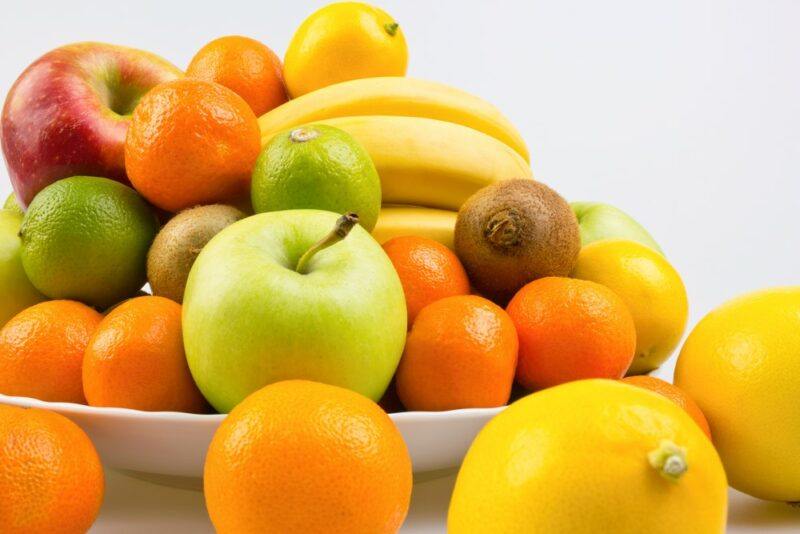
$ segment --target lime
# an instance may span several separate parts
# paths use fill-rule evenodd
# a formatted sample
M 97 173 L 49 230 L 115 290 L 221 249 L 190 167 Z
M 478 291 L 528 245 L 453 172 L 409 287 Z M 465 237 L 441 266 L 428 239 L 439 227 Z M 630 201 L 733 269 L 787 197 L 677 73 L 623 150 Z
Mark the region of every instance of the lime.
M 381 190 L 380 179 L 373 163 L 365 149 L 349 134 L 337 128 L 325 125 L 308 125 L 278 133 L 264 148 L 254 168 L 252 184 L 252 202 L 255 213 L 293 209 L 320 209 L 338 213 L 357 212 L 362 226 L 370 232 L 375 226 L 381 208 Z
M 37 291 L 28 279 L 23 269 L 20 257 L 20 250 L 21 244 L 18 235 L 23 216 L 9 209 L 1 209 L 0 214 L 0 296 L 0 327 L 22 310 L 46 299 L 43 295 Z
M 2 209 L 10 210 L 20 215 L 24 215 L 24 211 L 19 204 L 14 193 L 11 193 L 6 199 Z
M 74 299 L 102 308 L 109 306 L 137 292 L 146 281 L 146 254 L 158 228 L 158 223 L 148 204 L 132 189 L 115 181 L 103 178 L 78 176 L 57 181 L 41 191 L 31 203 L 22 224 L 20 235 L 22 239 L 22 264 L 30 280 L 38 290 L 53 299 Z

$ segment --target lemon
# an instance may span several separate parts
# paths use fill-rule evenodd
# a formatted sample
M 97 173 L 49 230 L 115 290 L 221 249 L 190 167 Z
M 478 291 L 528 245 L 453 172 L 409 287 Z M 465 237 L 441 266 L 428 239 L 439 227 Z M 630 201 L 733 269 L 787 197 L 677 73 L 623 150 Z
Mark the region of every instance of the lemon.
M 11 193 L 6 199 L 3 206 L 3 209 L 9 210 L 16 213 L 20 215 L 24 215 L 24 211 L 19 204 L 14 193 Z
M 311 91 L 336 83 L 354 79 L 384 76 L 404 76 L 406 71 L 408 58 L 407 46 L 402 30 L 396 21 L 381 9 L 367 4 L 355 2 L 343 2 L 329 5 L 320 9 L 307 18 L 295 33 L 286 52 L 284 64 L 284 77 L 289 94 L 295 98 Z
M 592 243 L 582 248 L 572 277 L 593 281 L 609 287 L 621 297 L 632 313 L 636 327 L 637 340 L 636 355 L 627 374 L 644 374 L 658 368 L 677 347 L 683 334 L 688 316 L 688 301 L 685 287 L 678 273 L 664 257 L 657 252 L 639 243 L 627 240 L 606 240 Z
M 594 379 L 573 382 L 547 389 L 517 401 L 495 418 L 478 435 L 469 450 L 458 475 L 449 510 L 448 527 L 449 534 L 548 533 L 591 534 L 607 532 L 618 534 L 708 534 L 725 532 L 728 486 L 720 459 L 707 437 L 681 408 L 656 393 L 615 381 Z
M 675 383 L 692 396 L 706 415 L 732 486 L 759 498 L 793 502 L 800 501 L 800 411 L 797 406 L 800 395 L 800 286 L 766 290 L 737 298 L 712 311 L 697 325 L 689 336 L 678 358 L 675 375 Z
M 20 256 L 21 241 L 18 234 L 22 221 L 22 215 L 9 209 L 0 209 L 0 327 L 22 310 L 46 299 L 31 283 L 24 272 Z

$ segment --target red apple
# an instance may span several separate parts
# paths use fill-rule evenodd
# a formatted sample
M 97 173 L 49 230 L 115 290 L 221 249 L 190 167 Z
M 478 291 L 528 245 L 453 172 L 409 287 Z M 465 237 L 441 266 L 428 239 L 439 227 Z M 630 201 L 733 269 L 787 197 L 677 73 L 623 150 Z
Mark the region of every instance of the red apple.
M 12 183 L 18 198 L 26 207 L 40 190 L 56 180 L 76 175 L 91 175 L 112 178 L 127 184 L 124 162 L 124 144 L 131 113 L 139 99 L 154 85 L 180 77 L 183 73 L 168 61 L 145 51 L 101 43 L 86 42 L 68 45 L 49 52 L 30 65 L 15 82 L 6 99 L 2 114 L 2 148 Z

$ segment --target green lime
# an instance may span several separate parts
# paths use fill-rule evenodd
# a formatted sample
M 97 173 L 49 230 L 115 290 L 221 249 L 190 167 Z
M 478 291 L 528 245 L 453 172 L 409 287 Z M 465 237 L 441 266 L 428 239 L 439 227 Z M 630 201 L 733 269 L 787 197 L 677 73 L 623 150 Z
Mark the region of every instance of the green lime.
M 10 210 L 20 215 L 24 215 L 24 211 L 19 204 L 13 191 L 6 199 L 2 209 Z
M 22 242 L 22 264 L 30 280 L 38 290 L 53 299 L 75 299 L 100 308 L 104 308 L 134 294 L 144 285 L 146 278 L 146 255 L 158 229 L 158 223 L 148 204 L 132 189 L 115 181 L 103 178 L 79 176 L 57 181 L 41 191 L 30 204 L 20 231 Z
M 21 215 L 9 209 L 0 209 L 0 296 L 0 328 L 15 315 L 26 308 L 46 299 L 31 283 L 24 272 L 20 257 L 20 239 L 18 235 L 22 219 Z
M 293 209 L 320 209 L 339 213 L 354 212 L 358 214 L 362 226 L 370 232 L 375 226 L 381 208 L 381 188 L 379 176 L 368 153 L 351 135 L 337 128 L 325 125 L 308 125 L 285 131 L 275 136 L 263 150 L 255 165 L 252 182 L 252 203 L 256 213 Z

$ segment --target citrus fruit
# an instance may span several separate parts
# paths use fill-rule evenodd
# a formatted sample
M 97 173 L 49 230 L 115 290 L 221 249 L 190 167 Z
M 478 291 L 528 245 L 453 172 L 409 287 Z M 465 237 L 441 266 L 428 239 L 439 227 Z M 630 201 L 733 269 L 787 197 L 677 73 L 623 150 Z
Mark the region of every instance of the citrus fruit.
M 55 182 L 40 192 L 29 206 L 20 231 L 22 242 L 21 256 L 24 269 L 34 286 L 49 298 L 78 300 L 101 308 L 109 306 L 133 294 L 143 286 L 146 280 L 146 255 L 158 228 L 157 220 L 149 207 L 139 195 L 129 187 L 108 179 L 91 177 L 72 177 Z
M 45 410 L 0 406 L 0 496 L 0 532 L 7 534 L 53 533 L 80 534 L 88 531 L 98 514 L 102 503 L 104 490 L 104 477 L 102 465 L 95 449 L 88 437 L 77 425 L 65 417 Z
M 622 378 L 630 365 L 636 345 L 636 333 L 633 319 L 622 299 L 609 289 L 597 283 L 560 277 L 548 277 L 526 284 L 512 299 L 506 309 L 518 332 L 520 345 L 516 376 L 518 383 L 530 390 L 551 387 L 565 382 L 586 378 Z
M 502 308 L 482 297 L 467 295 L 449 297 L 436 301 L 421 310 L 411 330 L 396 376 L 397 393 L 403 405 L 410 410 L 437 411 L 476 407 L 498 407 L 508 402 L 514 377 L 518 347 L 517 335 L 511 320 Z
M 630 310 L 636 326 L 636 355 L 627 374 L 645 374 L 659 367 L 677 347 L 683 334 L 688 316 L 688 302 L 686 290 L 680 276 L 674 268 L 661 254 L 642 244 L 627 240 L 605 240 L 592 243 L 582 248 L 571 277 L 593 281 L 609 287 L 620 296 Z
M 102 318 L 99 313 L 85 305 L 74 301 L 56 300 L 37 304 L 20 312 L 0 330 L 0 393 L 7 395 L 30 397 L 46 401 L 84 403 L 81 370 L 85 348 Z
M 337 128 L 325 125 L 310 125 L 282 132 L 271 139 L 258 158 L 252 177 L 252 204 L 256 213 L 294 209 L 320 209 L 342 214 L 348 212 L 357 213 L 362 226 L 370 232 L 375 225 L 381 208 L 381 188 L 380 179 L 373 163 L 365 149 L 349 134 Z
M 407 45 L 402 30 L 396 21 L 381 9 L 364 3 L 354 2 L 341 2 L 325 6 L 308 17 L 297 30 L 288 47 L 284 62 L 284 75 L 290 95 L 295 98 L 311 91 L 336 83 L 354 79 L 384 76 L 403 76 L 406 72 L 408 57 Z
M 408 511 L 412 482 L 411 462 L 403 438 L 391 420 L 377 404 L 350 390 L 308 381 L 286 381 L 270 385 L 251 395 L 234 409 L 223 422 L 214 436 L 205 462 L 204 485 L 207 508 L 217 532 L 240 534 L 271 532 L 374 534 L 397 532 Z
M 429 238 L 414 236 L 400 236 L 385 242 L 383 247 L 399 276 L 404 290 L 408 313 L 408 325 L 411 326 L 419 312 L 428 304 L 449 296 L 466 295 L 470 293 L 470 284 L 466 272 L 455 253 L 443 245 Z
M 10 210 L 2 209 L 0 213 L 0 296 L 0 328 L 15 315 L 24 309 L 45 299 L 43 295 L 32 285 L 24 271 L 20 256 L 21 241 L 18 234 L 22 221 L 22 215 Z
M 287 98 L 283 80 L 282 65 L 280 60 L 271 49 L 259 41 L 243 36 L 232 35 L 216 39 L 203 46 L 192 59 L 186 71 L 187 77 L 218 83 L 233 91 L 245 100 L 256 115 L 261 115 L 285 102 Z
M 669 399 L 684 409 L 695 421 L 709 438 L 711 438 L 710 428 L 708 422 L 703 413 L 697 404 L 688 394 L 678 387 L 656 377 L 644 375 L 627 377 L 622 379 L 623 382 L 653 391 Z
M 572 382 L 538 392 L 517 401 L 487 424 L 472 443 L 459 472 L 449 508 L 448 533 L 453 534 L 484 532 L 515 534 L 525 532 L 588 534 L 611 532 L 618 534 L 722 534 L 726 528 L 727 484 L 722 464 L 711 442 L 680 407 L 658 395 L 614 380 L 592 379 Z
M 714 439 L 732 486 L 741 491 L 763 499 L 795 502 L 800 501 L 800 414 L 797 408 L 800 388 L 800 286 L 769 289 L 745 295 L 723 304 L 701 320 L 688 337 L 677 360 L 674 382 L 694 399 L 707 417 Z
M 86 349 L 83 361 L 83 389 L 89 405 L 119 407 L 151 411 L 171 411 L 197 413 L 208 412 L 208 406 L 191 377 L 184 351 L 181 324 L 181 306 L 169 299 L 155 296 L 143 296 L 126 301 L 109 313 L 98 326 Z
M 24 215 L 24 211 L 19 204 L 14 193 L 11 193 L 6 199 L 2 208 L 8 210 L 15 212 L 20 215 Z
M 255 115 L 246 102 L 230 89 L 213 82 L 184 78 L 156 86 L 142 98 L 133 113 L 126 141 L 125 159 L 128 176 L 135 188 L 154 205 L 171 212 L 199 205 L 235 200 L 246 195 L 253 166 L 260 150 L 260 132 Z

